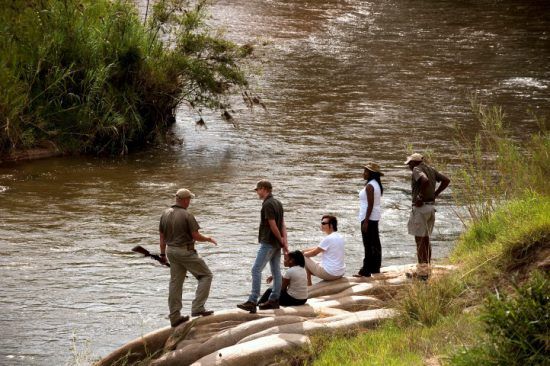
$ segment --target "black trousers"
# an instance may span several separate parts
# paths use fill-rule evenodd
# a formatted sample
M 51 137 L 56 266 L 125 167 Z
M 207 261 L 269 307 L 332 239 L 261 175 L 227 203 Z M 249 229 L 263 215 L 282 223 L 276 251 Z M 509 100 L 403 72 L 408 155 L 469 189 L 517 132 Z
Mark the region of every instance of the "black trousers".
M 293 306 L 302 305 L 306 303 L 307 299 L 296 299 L 290 295 L 288 294 L 286 290 L 282 290 L 280 296 L 279 301 L 279 305 L 282 306 Z M 259 301 L 259 304 L 266 302 L 269 298 L 270 295 L 272 291 L 272 288 L 268 288 L 261 297 Z
M 363 261 L 363 266 L 358 273 L 364 276 L 369 276 L 374 273 L 380 273 L 380 270 L 382 258 L 381 241 L 380 243 L 378 221 L 368 220 L 368 229 L 365 233 L 363 230 L 363 225 L 364 221 L 361 222 L 361 231 L 365 254 Z

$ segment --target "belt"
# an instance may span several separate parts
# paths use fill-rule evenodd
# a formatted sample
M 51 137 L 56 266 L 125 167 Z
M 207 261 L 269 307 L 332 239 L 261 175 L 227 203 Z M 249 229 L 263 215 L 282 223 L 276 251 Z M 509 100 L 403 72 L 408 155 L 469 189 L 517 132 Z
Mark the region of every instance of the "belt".
M 435 201 L 426 201 L 428 202 L 423 202 L 424 205 L 435 205 Z M 414 202 L 413 204 L 412 202 L 412 207 L 417 207 Z
M 193 250 L 195 250 L 194 243 L 193 244 L 179 245 L 167 245 L 170 246 L 177 248 L 185 248 L 190 251 Z

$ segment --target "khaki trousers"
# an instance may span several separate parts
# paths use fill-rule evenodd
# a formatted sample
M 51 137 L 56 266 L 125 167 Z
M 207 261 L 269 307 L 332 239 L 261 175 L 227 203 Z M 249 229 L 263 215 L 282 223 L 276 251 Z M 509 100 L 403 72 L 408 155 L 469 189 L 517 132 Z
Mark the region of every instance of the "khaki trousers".
M 205 303 L 209 295 L 213 275 L 204 261 L 197 253 L 196 250 L 189 250 L 185 247 L 181 247 L 167 246 L 167 256 L 170 263 L 170 277 L 168 302 L 170 314 L 169 316 L 171 322 L 178 320 L 181 315 L 182 303 L 182 290 L 186 275 L 188 270 L 198 281 L 198 283 L 192 305 L 191 312 L 194 313 L 205 311 Z
M 319 262 L 317 262 L 309 257 L 305 257 L 305 267 L 315 276 L 327 281 L 330 281 L 339 279 L 343 277 L 343 275 L 339 276 L 335 276 L 330 274 L 323 268 Z

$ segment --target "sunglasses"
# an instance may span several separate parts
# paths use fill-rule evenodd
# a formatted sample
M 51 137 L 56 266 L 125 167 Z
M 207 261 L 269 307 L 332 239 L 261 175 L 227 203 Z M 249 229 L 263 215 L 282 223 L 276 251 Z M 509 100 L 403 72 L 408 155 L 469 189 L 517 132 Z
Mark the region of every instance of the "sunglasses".
M 328 222 L 321 222 L 321 225 L 327 225 L 330 223 Z

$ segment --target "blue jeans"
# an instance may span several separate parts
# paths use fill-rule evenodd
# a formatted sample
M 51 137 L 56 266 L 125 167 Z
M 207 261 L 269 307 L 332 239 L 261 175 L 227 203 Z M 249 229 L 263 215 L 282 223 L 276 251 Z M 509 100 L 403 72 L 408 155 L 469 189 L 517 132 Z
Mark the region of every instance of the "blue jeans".
M 261 293 L 261 282 L 262 272 L 269 261 L 272 276 L 273 278 L 273 289 L 269 298 L 269 300 L 278 300 L 280 295 L 282 280 L 280 267 L 281 249 L 265 243 L 260 243 L 260 246 L 258 250 L 256 259 L 251 271 L 252 277 L 252 291 L 248 300 L 256 304 Z

